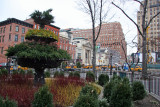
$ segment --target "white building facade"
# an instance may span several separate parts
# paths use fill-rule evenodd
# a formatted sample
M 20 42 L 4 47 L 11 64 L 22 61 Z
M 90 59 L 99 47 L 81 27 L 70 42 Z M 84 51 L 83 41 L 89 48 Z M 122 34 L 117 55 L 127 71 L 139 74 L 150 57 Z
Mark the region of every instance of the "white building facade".
M 76 54 L 75 55 L 77 56 L 75 56 L 77 60 L 75 61 L 79 61 L 82 63 L 80 64 L 87 65 L 92 65 L 92 45 L 91 44 L 87 39 L 83 38 L 73 38 L 72 42 L 75 46 L 76 44 Z

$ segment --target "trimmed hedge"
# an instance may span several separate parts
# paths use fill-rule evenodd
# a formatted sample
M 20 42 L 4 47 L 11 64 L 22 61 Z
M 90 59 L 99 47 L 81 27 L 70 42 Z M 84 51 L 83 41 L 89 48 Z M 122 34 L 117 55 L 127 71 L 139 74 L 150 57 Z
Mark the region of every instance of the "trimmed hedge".
M 101 74 L 98 79 L 98 84 L 102 86 L 108 82 L 109 81 L 109 77 L 106 73 L 106 76 L 105 74 Z

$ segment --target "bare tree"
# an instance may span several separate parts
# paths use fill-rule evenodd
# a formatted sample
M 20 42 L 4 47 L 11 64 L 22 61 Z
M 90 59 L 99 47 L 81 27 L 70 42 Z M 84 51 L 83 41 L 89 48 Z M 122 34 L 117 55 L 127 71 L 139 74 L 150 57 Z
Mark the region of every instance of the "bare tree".
M 100 34 L 101 28 L 102 23 L 106 17 L 108 12 L 109 12 L 109 10 L 105 10 L 105 6 L 104 5 L 106 4 L 107 0 L 80 0 L 80 6 L 82 7 L 82 11 L 83 11 L 89 15 L 91 19 L 92 24 L 92 28 L 93 42 L 93 56 L 92 60 L 93 70 L 94 74 L 96 74 L 95 65 L 96 67 L 96 42 Z M 100 26 L 98 27 L 96 28 L 98 29 L 95 28 L 96 26 L 97 23 Z
M 134 1 L 138 3 L 139 3 L 142 8 L 142 14 L 141 12 L 142 16 L 142 25 L 139 27 L 137 23 L 125 12 L 122 8 L 113 2 L 111 3 L 120 10 L 121 10 L 124 15 L 133 22 L 136 26 L 138 31 L 142 38 L 142 47 L 143 45 L 142 50 L 142 67 L 143 71 L 142 72 L 142 76 L 143 78 L 147 78 L 148 77 L 147 72 L 147 50 L 146 52 L 147 37 L 146 32 L 148 27 L 154 18 L 160 14 L 160 12 L 159 12 L 153 16 L 151 17 L 150 18 L 148 22 L 146 19 L 146 17 L 148 9 L 149 5 L 148 7 L 148 1 L 150 0 L 143 0 L 143 2 L 140 1 L 142 0 L 131 0 L 129 1 Z M 142 30 L 139 28 L 142 27 Z

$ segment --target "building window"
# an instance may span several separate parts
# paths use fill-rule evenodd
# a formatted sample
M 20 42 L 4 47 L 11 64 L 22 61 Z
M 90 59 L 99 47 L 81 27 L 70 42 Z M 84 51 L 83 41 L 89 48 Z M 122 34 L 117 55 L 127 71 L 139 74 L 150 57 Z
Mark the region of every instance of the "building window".
M 2 42 L 4 42 L 4 36 L 2 36 Z
M 3 54 L 3 47 L 1 47 L 1 54 Z
M 16 32 L 20 31 L 19 30 L 19 26 L 16 26 Z
M 81 59 L 81 53 L 78 53 L 77 59 Z
M 25 31 L 25 28 L 22 28 L 22 32 L 24 35 Z
M 12 29 L 12 25 L 10 25 L 10 32 Z
M 5 33 L 5 28 L 4 26 L 3 33 Z
M 18 35 L 15 35 L 15 42 L 18 42 Z
M 1 28 L 0 33 L 2 33 L 2 29 L 4 28 Z
M 9 34 L 9 41 L 11 41 L 11 34 Z
M 24 36 L 21 36 L 21 42 L 24 42 Z

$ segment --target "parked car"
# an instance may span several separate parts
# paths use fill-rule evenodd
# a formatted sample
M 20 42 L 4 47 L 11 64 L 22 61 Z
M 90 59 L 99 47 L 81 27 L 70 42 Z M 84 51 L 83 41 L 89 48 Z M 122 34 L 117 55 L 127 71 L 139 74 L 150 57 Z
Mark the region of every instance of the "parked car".
M 133 71 L 140 71 L 138 72 L 142 71 L 142 67 L 141 66 L 137 66 L 130 69 Z

